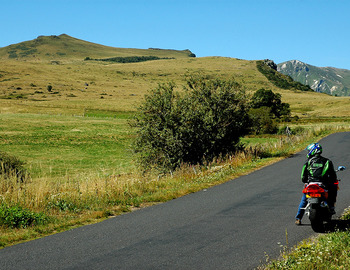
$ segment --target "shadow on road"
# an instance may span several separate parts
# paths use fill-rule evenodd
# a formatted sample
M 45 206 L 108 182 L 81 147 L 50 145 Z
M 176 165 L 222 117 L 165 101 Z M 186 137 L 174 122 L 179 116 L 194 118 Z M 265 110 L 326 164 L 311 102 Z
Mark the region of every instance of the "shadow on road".
M 327 228 L 327 232 L 344 231 L 345 231 L 349 230 L 350 226 L 350 220 L 333 219 L 328 225 Z
M 333 219 L 330 223 L 325 223 L 325 230 L 323 233 L 340 232 L 346 231 L 350 229 L 350 220 Z M 311 227 L 311 224 L 309 223 L 303 223 L 297 226 L 303 227 L 303 226 L 307 227 Z

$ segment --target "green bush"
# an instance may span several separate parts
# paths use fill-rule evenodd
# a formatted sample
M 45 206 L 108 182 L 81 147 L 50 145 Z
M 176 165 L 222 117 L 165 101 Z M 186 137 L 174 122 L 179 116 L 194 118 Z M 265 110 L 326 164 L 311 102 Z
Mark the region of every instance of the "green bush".
M 48 218 L 45 214 L 41 213 L 34 213 L 27 209 L 24 209 L 18 205 L 10 207 L 6 205 L 1 205 L 0 208 L 0 226 L 4 226 L 12 228 L 25 228 L 34 225 L 39 225 L 47 223 L 49 219 Z
M 18 159 L 17 157 L 9 155 L 3 152 L 0 152 L 0 174 L 5 176 L 6 177 L 10 177 L 15 176 L 22 181 L 28 176 L 28 172 L 25 170 L 24 166 L 24 162 Z
M 250 125 L 247 109 L 248 99 L 238 83 L 232 80 L 227 81 L 200 75 L 192 75 L 187 78 L 187 85 L 183 94 L 175 92 L 175 84 L 171 83 L 160 85 L 149 92 L 139 109 L 133 126 L 137 127 L 137 135 L 134 148 L 138 154 L 141 165 L 146 168 L 155 167 L 165 170 L 172 170 L 178 167 L 183 163 L 197 164 L 221 155 L 225 155 L 233 152 L 239 148 L 239 139 L 248 133 Z
M 290 121 L 291 115 L 290 104 L 281 102 L 281 95 L 270 90 L 266 90 L 262 88 L 255 92 L 251 99 L 250 105 L 251 107 L 249 113 L 252 123 L 252 132 L 256 134 L 272 134 L 278 132 L 276 121 Z
M 287 103 L 282 103 L 281 98 L 281 94 L 275 93 L 271 90 L 266 90 L 262 88 L 262 89 L 257 90 L 254 94 L 251 100 L 251 107 L 256 109 L 262 107 L 266 107 L 270 108 L 272 116 L 275 118 L 282 118 L 280 117 L 285 116 L 289 117 L 291 112 L 290 109 L 290 105 Z
M 54 200 L 48 203 L 48 208 L 51 209 L 57 209 L 61 211 L 65 211 L 78 212 L 80 211 L 80 209 L 75 203 L 68 201 L 70 200 L 60 199 L 56 199 L 58 200 Z
M 249 116 L 252 123 L 252 133 L 257 134 L 271 134 L 276 133 L 278 129 L 276 121 L 274 120 L 271 112 L 271 108 L 267 107 L 261 107 L 259 108 L 251 108 L 249 111 Z

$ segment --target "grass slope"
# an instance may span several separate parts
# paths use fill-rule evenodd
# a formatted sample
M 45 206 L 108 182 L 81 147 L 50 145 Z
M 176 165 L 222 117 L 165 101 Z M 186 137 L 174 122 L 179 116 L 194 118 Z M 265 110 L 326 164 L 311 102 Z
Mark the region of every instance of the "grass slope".
M 234 78 L 249 91 L 255 91 L 261 88 L 266 88 L 282 94 L 282 101 L 290 104 L 293 114 L 302 117 L 331 117 L 350 116 L 350 97 L 333 97 L 328 95 L 317 93 L 302 92 L 295 89 L 285 90 L 274 85 L 257 70 L 256 62 L 222 57 L 211 57 L 197 58 L 189 57 L 191 52 L 187 50 L 183 51 L 152 49 L 147 50 L 118 48 L 109 47 L 77 39 L 64 34 L 59 36 L 41 36 L 36 39 L 0 48 L 0 100 L 1 112 L 17 112 L 83 115 L 86 109 L 99 109 L 115 111 L 134 111 L 137 105 L 150 88 L 154 88 L 157 84 L 172 81 L 176 82 L 181 91 L 185 75 L 194 72 L 200 72 L 226 78 Z M 85 57 L 97 59 L 112 57 L 145 56 L 151 55 L 162 58 L 174 58 L 135 63 L 123 63 L 84 61 Z M 10 53 L 17 54 L 18 58 L 9 58 Z M 53 88 L 48 92 L 48 86 Z
M 269 89 L 282 94 L 282 101 L 291 104 L 292 113 L 302 117 L 329 117 L 350 116 L 350 97 L 336 97 L 314 92 L 304 92 L 296 90 L 286 90 L 278 88 L 270 82 L 257 70 L 255 62 L 221 57 L 206 57 L 204 58 L 187 58 L 151 61 L 136 63 L 110 63 L 78 60 L 68 60 L 55 64 L 46 61 L 34 62 L 10 60 L 0 60 L 0 100 L 1 112 L 19 112 L 83 114 L 85 109 L 99 109 L 119 111 L 134 111 L 137 105 L 150 88 L 154 88 L 157 84 L 172 81 L 176 82 L 181 91 L 185 74 L 193 72 L 200 72 L 226 78 L 234 78 L 249 91 L 255 91 L 261 88 Z M 49 85 L 53 87 L 51 93 L 46 89 Z
M 173 50 L 151 49 L 140 49 L 118 48 L 106 46 L 78 39 L 65 34 L 57 36 L 54 35 L 50 36 L 40 36 L 33 40 L 23 42 L 16 44 L 10 45 L 6 47 L 0 48 L 0 58 L 5 59 L 17 59 L 34 60 L 38 61 L 43 60 L 79 59 L 84 59 L 85 57 L 98 58 L 118 57 L 135 56 L 156 56 L 161 58 L 163 57 L 184 58 L 188 57 L 192 53 L 188 50 Z

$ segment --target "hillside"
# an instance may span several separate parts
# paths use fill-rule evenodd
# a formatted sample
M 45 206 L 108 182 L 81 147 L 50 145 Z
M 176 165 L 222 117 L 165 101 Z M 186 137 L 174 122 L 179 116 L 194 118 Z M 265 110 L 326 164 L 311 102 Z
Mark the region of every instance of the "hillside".
M 154 56 L 162 58 L 164 57 L 175 58 L 186 58 L 194 55 L 188 50 L 174 50 L 152 49 L 131 49 L 110 47 L 89 42 L 75 38 L 65 34 L 57 36 L 54 35 L 50 36 L 40 36 L 33 40 L 23 42 L 16 44 L 10 45 L 6 47 L 0 48 L 0 58 L 5 59 L 40 60 L 49 59 L 49 60 L 72 59 L 83 59 L 87 57 L 96 58 L 122 57 L 135 56 Z
M 350 100 L 345 97 L 336 97 L 310 91 L 301 91 L 296 88 L 283 89 L 273 83 L 260 72 L 257 67 L 257 62 L 225 57 L 204 57 L 200 58 L 190 57 L 192 53 L 188 50 L 182 51 L 155 49 L 142 50 L 114 48 L 92 43 L 70 37 L 66 35 L 43 37 L 0 48 L 0 112 L 5 113 L 37 113 L 83 115 L 88 110 L 121 111 L 134 111 L 149 89 L 156 87 L 160 83 L 175 82 L 181 92 L 187 74 L 199 72 L 228 79 L 233 78 L 249 92 L 255 91 L 261 88 L 270 89 L 281 94 L 283 102 L 291 104 L 292 114 L 302 117 L 315 117 L 350 116 Z M 141 62 L 127 63 L 119 63 L 111 61 L 84 61 L 86 57 L 97 59 L 136 56 L 150 56 L 150 55 L 165 59 Z M 16 52 L 17 58 L 8 57 Z
M 350 70 L 341 69 L 330 67 L 318 67 L 307 64 L 297 60 L 293 60 L 278 64 L 278 71 L 293 78 L 295 80 L 302 83 L 310 86 L 314 91 L 333 95 L 342 96 L 350 96 Z

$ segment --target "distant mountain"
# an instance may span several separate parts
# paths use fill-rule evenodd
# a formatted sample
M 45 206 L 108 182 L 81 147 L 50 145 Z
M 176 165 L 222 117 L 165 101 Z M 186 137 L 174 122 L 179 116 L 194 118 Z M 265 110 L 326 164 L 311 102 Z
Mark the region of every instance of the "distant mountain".
M 284 62 L 277 65 L 277 70 L 282 73 L 291 77 L 296 81 L 300 82 L 311 87 L 314 91 L 319 92 L 326 93 L 331 95 L 344 96 L 350 96 L 350 70 L 334 68 L 332 67 L 318 67 L 307 64 L 297 60 L 292 60 L 290 61 Z
M 106 46 L 78 39 L 65 34 L 57 36 L 56 35 L 48 36 L 40 36 L 33 40 L 26 41 L 0 48 L 0 58 L 4 59 L 33 60 L 43 60 L 47 59 L 52 60 L 73 59 L 98 58 L 98 59 L 116 57 L 131 57 L 136 56 L 140 57 L 147 56 L 154 56 L 160 58 L 179 58 L 196 57 L 190 50 L 176 50 L 152 48 L 148 49 L 139 49 L 119 48 Z

